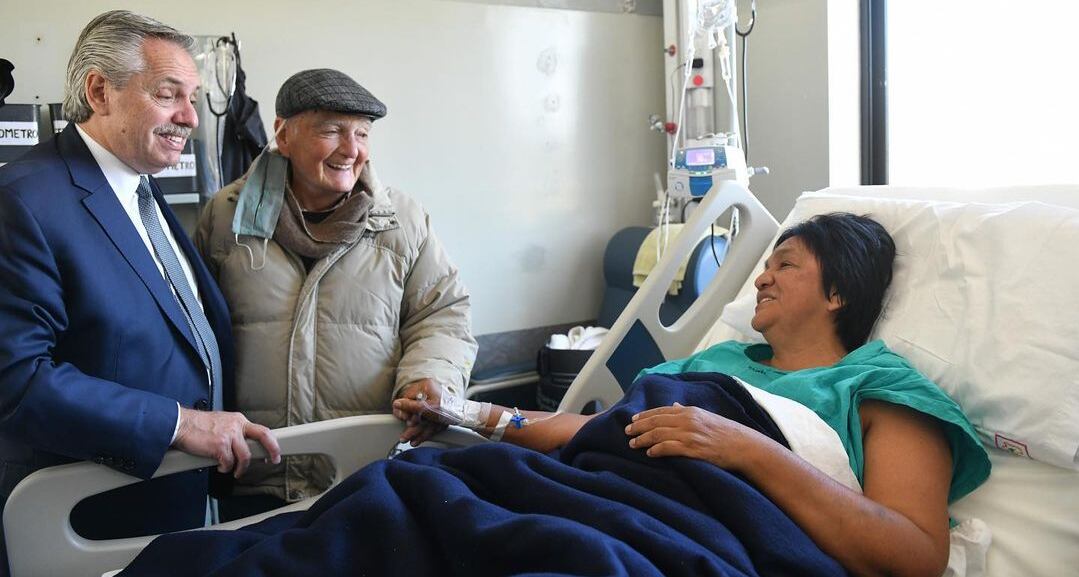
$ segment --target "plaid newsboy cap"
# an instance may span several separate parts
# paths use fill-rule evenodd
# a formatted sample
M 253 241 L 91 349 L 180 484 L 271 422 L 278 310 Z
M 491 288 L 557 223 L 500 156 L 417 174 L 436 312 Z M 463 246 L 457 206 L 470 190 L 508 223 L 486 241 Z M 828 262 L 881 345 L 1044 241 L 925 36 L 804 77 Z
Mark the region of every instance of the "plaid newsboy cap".
M 376 119 L 384 117 L 387 112 L 386 106 L 368 91 L 344 73 L 331 69 L 312 69 L 299 72 L 288 78 L 280 88 L 276 98 L 275 108 L 277 117 L 287 118 L 308 110 L 324 110 L 349 114 L 358 114 Z

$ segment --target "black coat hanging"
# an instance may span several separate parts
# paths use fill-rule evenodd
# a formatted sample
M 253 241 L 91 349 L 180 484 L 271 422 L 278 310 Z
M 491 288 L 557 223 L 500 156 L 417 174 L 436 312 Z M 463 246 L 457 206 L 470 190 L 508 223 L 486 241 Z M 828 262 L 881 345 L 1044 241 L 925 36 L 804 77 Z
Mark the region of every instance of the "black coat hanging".
M 235 180 L 244 174 L 267 143 L 267 136 L 259 113 L 257 101 L 246 95 L 246 75 L 242 68 L 238 44 L 233 33 L 230 41 L 235 59 L 235 83 L 233 92 L 227 103 L 224 125 L 220 140 L 221 185 L 223 186 Z

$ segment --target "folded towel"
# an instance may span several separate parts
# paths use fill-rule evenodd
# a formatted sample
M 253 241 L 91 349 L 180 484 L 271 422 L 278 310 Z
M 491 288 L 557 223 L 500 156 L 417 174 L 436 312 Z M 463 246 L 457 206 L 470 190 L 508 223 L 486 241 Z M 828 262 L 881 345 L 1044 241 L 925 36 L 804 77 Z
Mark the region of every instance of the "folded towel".
M 603 337 L 608 333 L 608 329 L 603 327 L 591 327 L 575 326 L 566 335 L 556 334 L 550 336 L 547 347 L 551 349 L 593 350 L 597 348 L 602 341 Z
M 652 271 L 669 246 L 673 245 L 675 240 L 682 230 L 683 224 L 674 223 L 666 226 L 652 229 L 639 247 L 633 267 L 633 283 L 636 288 L 642 286 L 646 278 Z M 676 295 L 680 292 L 684 279 L 689 257 L 692 251 L 683 258 L 668 290 L 668 295 Z M 724 228 L 715 227 L 715 236 L 726 236 L 728 231 Z M 711 236 L 712 230 L 708 229 L 701 235 L 701 239 Z M 663 232 L 664 228 L 668 229 L 668 233 Z

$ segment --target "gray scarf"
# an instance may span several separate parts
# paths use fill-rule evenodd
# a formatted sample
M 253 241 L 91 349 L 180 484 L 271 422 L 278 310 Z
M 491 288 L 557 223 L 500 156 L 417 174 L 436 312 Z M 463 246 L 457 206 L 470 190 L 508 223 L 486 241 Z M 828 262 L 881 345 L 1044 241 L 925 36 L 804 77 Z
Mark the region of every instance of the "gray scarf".
M 358 241 L 365 230 L 368 214 L 373 202 L 372 194 L 365 188 L 361 179 L 352 192 L 348 194 L 335 206 L 331 209 L 332 213 L 320 222 L 310 222 L 304 218 L 303 212 L 290 187 L 286 186 L 284 203 L 273 236 L 274 240 L 283 247 L 303 257 L 320 260 L 342 246 L 350 246 Z

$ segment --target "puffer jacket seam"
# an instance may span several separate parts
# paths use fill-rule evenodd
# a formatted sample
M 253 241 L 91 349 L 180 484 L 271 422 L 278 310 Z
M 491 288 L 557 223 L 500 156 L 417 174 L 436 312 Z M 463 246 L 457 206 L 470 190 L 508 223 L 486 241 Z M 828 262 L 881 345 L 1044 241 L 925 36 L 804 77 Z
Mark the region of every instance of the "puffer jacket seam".
M 409 255 L 406 253 L 404 254 L 385 245 L 376 243 L 374 239 L 366 238 L 362 238 L 355 244 L 358 245 L 362 244 L 371 248 L 387 253 L 402 263 L 407 263 L 409 260 Z
M 458 270 L 448 270 L 447 273 L 442 275 L 423 285 L 417 289 L 417 293 L 424 294 L 432 287 L 437 285 L 447 279 L 458 275 Z M 461 299 L 454 300 L 451 304 L 455 304 L 463 300 L 468 300 L 470 296 L 466 295 Z
M 331 253 L 325 260 L 318 263 L 311 270 L 320 269 L 316 278 L 312 279 L 310 275 L 306 278 L 301 290 L 292 322 L 292 329 L 290 339 L 290 369 L 289 406 L 291 406 L 291 398 L 292 384 L 294 375 L 292 369 L 292 351 L 297 337 L 298 321 L 301 311 L 312 310 L 314 325 L 309 335 L 302 335 L 312 340 L 315 353 L 312 360 L 310 377 L 313 384 L 317 373 L 318 327 L 318 298 L 321 288 L 321 282 L 336 263 L 353 250 L 358 243 L 354 244 Z M 318 387 L 313 385 L 313 410 L 317 405 Z
M 293 393 L 297 377 L 294 360 L 298 334 L 300 315 L 310 307 L 314 307 L 313 321 L 315 325 L 310 333 L 301 336 L 312 339 L 313 354 L 309 376 L 313 385 L 317 371 L 317 316 L 317 297 L 322 279 L 338 260 L 354 248 L 355 244 L 328 255 L 325 265 L 321 262 L 311 269 L 320 268 L 316 277 L 312 279 L 310 273 L 305 279 L 298 296 L 292 319 L 289 343 L 288 376 L 288 385 L 286 391 L 286 424 L 292 426 Z M 286 495 L 291 495 L 293 486 L 297 484 L 306 489 L 309 483 L 302 475 L 298 478 L 293 478 L 300 466 L 285 468 L 285 485 Z M 312 386 L 312 419 L 318 403 L 318 387 Z

